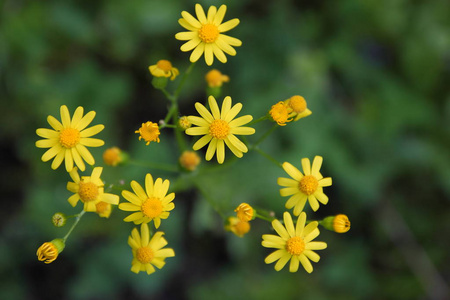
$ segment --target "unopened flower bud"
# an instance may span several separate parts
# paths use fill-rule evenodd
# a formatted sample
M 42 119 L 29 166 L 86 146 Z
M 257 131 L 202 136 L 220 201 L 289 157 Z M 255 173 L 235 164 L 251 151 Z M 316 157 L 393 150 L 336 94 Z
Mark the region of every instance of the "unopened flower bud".
M 52 217 L 52 222 L 55 227 L 62 227 L 66 224 L 67 218 L 65 214 L 60 212 L 56 212 Z
M 39 247 L 36 253 L 39 261 L 44 261 L 44 263 L 48 264 L 54 261 L 63 250 L 65 246 L 64 240 L 59 238 L 60 239 L 55 239 L 50 242 L 46 242 Z
M 325 229 L 339 233 L 344 233 L 348 231 L 349 231 L 351 223 L 350 222 L 347 216 L 343 214 L 339 214 L 335 216 L 330 216 L 323 219 L 320 223 Z
M 243 221 L 236 217 L 231 216 L 227 219 L 225 227 L 225 230 L 232 232 L 237 236 L 239 237 L 243 237 L 244 235 L 250 231 L 251 227 L 249 222 Z

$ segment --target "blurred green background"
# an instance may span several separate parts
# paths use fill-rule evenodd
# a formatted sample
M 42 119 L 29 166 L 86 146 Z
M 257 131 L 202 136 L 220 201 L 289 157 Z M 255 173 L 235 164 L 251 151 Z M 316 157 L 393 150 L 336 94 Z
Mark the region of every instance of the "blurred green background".
M 352 223 L 351 231 L 341 235 L 323 230 L 318 239 L 328 242 L 328 249 L 320 251 L 321 259 L 310 276 L 302 269 L 291 275 L 287 269 L 277 272 L 262 260 L 272 251 L 261 246 L 261 234 L 270 233 L 270 224 L 259 220 L 252 221 L 252 231 L 242 239 L 223 231 L 223 220 L 194 188 L 177 193 L 175 211 L 161 227 L 177 256 L 167 259 L 166 267 L 149 276 L 130 272 L 132 255 L 126 240 L 133 226 L 122 221 L 127 214 L 116 209 L 108 220 L 87 214 L 72 234 L 63 253 L 54 263 L 47 265 L 37 261 L 35 252 L 40 244 L 65 234 L 68 228 L 54 228 L 49 220 L 54 212 L 78 213 L 81 208 L 68 205 L 67 174 L 62 168 L 54 171 L 39 159 L 45 150 L 35 148 L 36 128 L 47 127 L 46 115 L 59 116 L 59 107 L 65 103 L 72 113 L 78 105 L 98 112 L 93 124 L 104 124 L 106 129 L 97 136 L 105 141 L 105 147 L 92 149 L 98 165 L 102 165 L 101 154 L 106 147 L 117 146 L 129 152 L 134 159 L 154 162 L 175 163 L 179 154 L 171 130 L 163 130 L 160 144 L 144 145 L 134 133 L 143 121 L 157 121 L 165 116 L 167 105 L 161 93 L 152 88 L 148 66 L 163 58 L 168 59 L 183 72 L 189 65 L 189 53 L 182 53 L 173 35 L 182 30 L 177 21 L 182 10 L 194 13 L 194 1 L 162 1 L 39 1 L 0 1 L 0 142 L 1 146 L 0 271 L 0 299 L 362 299 L 445 299 L 449 297 L 450 261 L 450 154 L 450 8 L 448 1 L 364 0 L 318 1 L 227 1 L 228 9 L 225 20 L 237 17 L 242 23 L 229 33 L 244 43 L 226 65 L 215 60 L 214 66 L 232 78 L 222 91 L 244 105 L 241 115 L 263 116 L 273 104 L 298 93 L 307 99 L 312 116 L 279 129 L 260 146 L 281 162 L 288 161 L 299 167 L 302 157 L 324 156 L 323 174 L 333 178 L 333 186 L 325 189 L 330 198 L 329 204 L 313 214 L 308 206 L 306 212 L 311 219 L 339 213 L 347 213 Z M 251 151 L 228 168 L 201 176 L 198 180 L 220 209 L 229 214 L 241 201 L 273 210 L 281 217 L 286 199 L 279 196 L 276 178 L 285 175 L 284 171 Z M 204 75 L 209 69 L 201 58 L 187 82 L 180 100 L 181 114 L 195 114 L 193 103 L 206 100 Z M 105 167 L 102 178 L 108 182 L 136 180 L 143 184 L 146 172 L 175 182 L 177 175 L 140 166 L 124 166 L 116 168 Z M 256 125 L 257 134 L 248 140 L 255 141 L 271 124 Z M 226 3 L 215 1 L 199 1 L 206 7 Z

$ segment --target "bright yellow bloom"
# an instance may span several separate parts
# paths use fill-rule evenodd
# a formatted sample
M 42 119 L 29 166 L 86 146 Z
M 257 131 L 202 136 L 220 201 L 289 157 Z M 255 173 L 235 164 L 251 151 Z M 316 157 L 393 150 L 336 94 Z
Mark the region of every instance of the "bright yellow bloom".
M 173 67 L 170 61 L 166 60 L 159 60 L 156 65 L 153 65 L 149 66 L 149 70 L 151 74 L 155 77 L 170 77 L 170 80 L 174 80 L 179 74 L 179 70 L 178 69 Z
M 289 118 L 290 111 L 291 111 L 287 105 L 282 101 L 281 101 L 276 104 L 272 106 L 269 112 L 269 113 L 272 118 L 277 124 L 281 126 L 285 126 L 287 121 L 288 122 L 292 121 L 292 118 Z
M 249 221 L 253 219 L 254 215 L 254 210 L 249 204 L 245 203 L 241 203 L 235 210 L 236 213 L 238 218 L 242 221 L 248 222 Z
M 180 157 L 179 160 L 181 166 L 187 170 L 192 171 L 194 171 L 200 163 L 201 161 L 201 159 L 196 152 L 192 151 L 184 151 Z
M 112 210 L 112 205 L 109 203 L 102 201 L 101 201 L 96 204 L 96 210 L 95 212 L 101 217 L 105 218 L 109 218 L 111 214 Z
M 200 4 L 196 4 L 195 8 L 197 19 L 184 10 L 181 14 L 182 18 L 178 20 L 180 25 L 190 31 L 177 33 L 175 36 L 176 40 L 189 41 L 182 45 L 180 49 L 184 52 L 193 50 L 189 61 L 196 62 L 204 52 L 206 65 L 212 65 L 215 56 L 223 63 L 228 62 L 224 52 L 232 56 L 236 55 L 236 50 L 231 46 L 241 46 L 242 42 L 238 39 L 222 34 L 232 29 L 238 25 L 240 21 L 236 18 L 226 22 L 222 23 L 226 10 L 226 5 L 221 5 L 219 9 L 214 6 L 210 6 L 206 17 L 204 10 Z
M 145 123 L 142 123 L 142 125 L 135 133 L 140 133 L 139 140 L 144 139 L 145 142 L 146 140 L 146 145 L 149 145 L 150 142 L 155 141 L 159 143 L 160 141 L 159 137 L 160 133 L 159 128 L 157 123 L 154 123 L 149 121 Z
M 312 113 L 307 107 L 307 103 L 303 96 L 295 95 L 283 102 L 289 107 L 290 111 L 289 117 L 295 118 L 293 120 L 293 121 L 297 121 L 301 118 L 303 118 L 312 114 Z
M 290 260 L 289 272 L 297 272 L 300 262 L 308 273 L 312 273 L 313 269 L 310 260 L 317 262 L 320 260 L 320 256 L 312 250 L 324 250 L 327 246 L 326 242 L 313 241 L 320 233 L 318 228 L 318 222 L 314 221 L 310 223 L 305 227 L 306 215 L 303 211 L 299 216 L 295 228 L 291 215 L 286 211 L 283 216 L 284 222 L 284 227 L 279 220 L 272 221 L 272 226 L 279 235 L 274 235 L 268 234 L 263 236 L 262 246 L 269 248 L 274 248 L 278 249 L 266 257 L 265 263 L 269 264 L 277 261 L 274 267 L 276 271 L 280 271 L 287 263 Z
M 217 151 L 217 159 L 220 164 L 224 163 L 225 153 L 225 143 L 235 155 L 240 158 L 248 151 L 247 146 L 238 139 L 235 135 L 250 135 L 255 133 L 255 129 L 248 127 L 240 127 L 250 122 L 253 118 L 250 114 L 234 119 L 242 108 L 242 104 L 238 103 L 231 107 L 232 103 L 231 97 L 228 96 L 224 99 L 221 112 L 214 97 L 210 96 L 208 99 L 210 109 L 212 114 L 207 110 L 205 106 L 198 102 L 194 105 L 201 117 L 193 116 L 189 116 L 188 119 L 191 123 L 199 127 L 192 127 L 186 130 L 186 134 L 191 135 L 205 135 L 192 146 L 194 150 L 200 149 L 209 143 L 206 155 L 206 160 L 210 161 Z
M 94 165 L 95 161 L 93 157 L 86 147 L 98 147 L 104 145 L 103 140 L 90 138 L 104 129 L 104 125 L 96 125 L 89 128 L 85 129 L 93 120 L 96 114 L 93 110 L 83 117 L 83 107 L 78 107 L 71 119 L 67 106 L 64 105 L 60 107 L 60 112 L 62 123 L 52 116 L 48 116 L 47 121 L 53 129 L 38 128 L 35 134 L 46 139 L 36 141 L 36 147 L 41 148 L 51 148 L 43 154 L 41 159 L 45 162 L 53 158 L 54 159 L 51 165 L 51 169 L 57 169 L 61 164 L 64 159 L 67 172 L 72 170 L 75 163 L 81 171 L 85 171 L 85 166 L 83 159 L 90 165 Z
M 165 264 L 165 259 L 168 257 L 174 257 L 175 255 L 174 250 L 170 248 L 162 248 L 168 244 L 163 236 L 164 232 L 156 232 L 151 239 L 149 229 L 147 224 L 143 223 L 141 226 L 141 230 L 140 235 L 136 228 L 133 229 L 128 239 L 128 244 L 132 249 L 133 257 L 131 271 L 138 274 L 141 270 L 150 274 L 156 271 L 154 267 L 161 269 Z
M 314 211 L 318 210 L 320 201 L 324 205 L 328 203 L 328 197 L 323 192 L 323 187 L 330 186 L 332 185 L 332 179 L 329 177 L 324 178 L 319 171 L 321 167 L 323 159 L 321 156 L 315 156 L 311 169 L 311 164 L 309 158 L 303 158 L 301 162 L 303 167 L 304 175 L 296 168 L 288 162 L 284 162 L 282 166 L 286 173 L 294 179 L 288 178 L 278 178 L 277 183 L 281 186 L 287 187 L 280 189 L 280 195 L 284 197 L 291 196 L 286 202 L 285 206 L 288 210 L 294 207 L 294 215 L 299 215 L 308 200 L 311 207 Z
M 229 82 L 229 76 L 225 75 L 223 75 L 220 71 L 216 69 L 212 69 L 205 75 L 205 79 L 209 87 L 213 88 L 216 87 L 220 87 L 222 86 L 224 82 Z
M 69 174 L 73 181 L 74 182 L 68 182 L 67 189 L 75 194 L 69 197 L 68 201 L 74 208 L 80 199 L 84 204 L 84 211 L 91 212 L 96 212 L 97 209 L 96 206 L 101 201 L 116 205 L 119 203 L 119 196 L 114 194 L 104 193 L 104 184 L 100 177 L 103 169 L 102 167 L 95 167 L 92 172 L 91 176 L 83 176 L 80 178 L 77 168 L 74 168 Z
M 62 239 L 55 239 L 50 242 L 46 242 L 39 247 L 36 253 L 39 261 L 44 261 L 44 263 L 48 264 L 54 261 L 63 250 L 65 246 L 64 240 Z
M 249 222 L 240 220 L 239 218 L 235 217 L 230 217 L 227 219 L 227 223 L 225 226 L 225 230 L 232 232 L 237 236 L 239 237 L 243 237 L 244 235 L 250 231 L 251 227 Z
M 125 222 L 133 222 L 136 224 L 147 223 L 153 220 L 154 222 L 155 228 L 159 228 L 162 219 L 167 219 L 169 216 L 169 211 L 173 210 L 175 206 L 173 202 L 175 196 L 174 192 L 167 195 L 170 183 L 168 179 L 163 181 L 160 177 L 154 182 L 151 174 L 147 174 L 145 178 L 145 191 L 140 184 L 135 181 L 131 181 L 131 186 L 134 192 L 134 193 L 126 190 L 122 191 L 122 196 L 131 203 L 120 203 L 118 208 L 124 211 L 136 211 L 124 219 Z
M 121 150 L 117 147 L 113 147 L 105 150 L 103 154 L 103 159 L 105 164 L 111 166 L 117 166 L 122 161 Z

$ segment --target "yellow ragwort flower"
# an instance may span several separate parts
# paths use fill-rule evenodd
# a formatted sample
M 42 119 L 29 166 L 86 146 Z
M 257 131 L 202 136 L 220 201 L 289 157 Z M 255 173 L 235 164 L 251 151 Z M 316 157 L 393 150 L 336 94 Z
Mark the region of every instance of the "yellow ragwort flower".
M 249 222 L 240 220 L 239 218 L 233 216 L 228 218 L 225 226 L 225 230 L 229 231 L 235 234 L 235 235 L 239 237 L 243 237 L 244 235 L 250 231 L 251 227 Z
M 303 96 L 295 95 L 283 102 L 289 107 L 291 111 L 289 115 L 289 117 L 293 117 L 293 121 L 297 121 L 302 118 L 306 117 L 312 114 L 311 109 L 310 111 L 307 107 L 307 103 Z
M 95 211 L 100 217 L 105 218 L 109 218 L 111 214 L 112 210 L 112 205 L 109 203 L 102 201 L 101 201 L 96 204 L 96 211 Z
M 51 165 L 51 169 L 57 169 L 61 164 L 64 159 L 67 172 L 73 170 L 74 162 L 79 169 L 85 171 L 85 166 L 83 159 L 90 165 L 94 165 L 95 161 L 93 157 L 86 147 L 98 147 L 104 144 L 103 140 L 90 138 L 104 129 L 104 125 L 96 125 L 89 128 L 85 129 L 92 121 L 96 114 L 93 110 L 83 117 L 83 107 L 78 107 L 71 119 L 67 106 L 64 105 L 60 107 L 61 122 L 52 116 L 48 116 L 47 121 L 53 129 L 40 128 L 36 130 L 36 134 L 46 139 L 36 141 L 36 147 L 41 148 L 51 148 L 43 154 L 41 159 L 45 162 L 53 158 L 54 159 Z
M 281 101 L 276 104 L 272 106 L 269 112 L 269 113 L 271 117 L 277 124 L 281 126 L 285 126 L 287 122 L 291 122 L 292 120 L 289 115 L 291 111 L 287 105 L 282 101 Z
M 200 163 L 201 159 L 196 152 L 192 151 L 184 151 L 181 155 L 179 159 L 180 165 L 184 168 L 189 171 L 194 171 Z
M 241 203 L 234 211 L 236 212 L 238 218 L 242 221 L 248 222 L 249 221 L 253 219 L 254 215 L 254 210 L 249 204 L 245 203 Z
M 50 242 L 46 242 L 39 247 L 36 253 L 39 261 L 44 261 L 44 263 L 48 264 L 56 260 L 58 256 L 63 250 L 65 246 L 64 240 L 62 239 L 55 239 Z
M 146 123 L 142 123 L 142 126 L 137 131 L 136 129 L 135 133 L 140 133 L 139 140 L 143 139 L 146 143 L 148 146 L 150 142 L 155 141 L 159 143 L 160 141 L 159 137 L 160 133 L 159 128 L 157 123 L 152 123 L 154 122 L 147 121 Z
M 151 74 L 155 77 L 170 77 L 170 80 L 174 80 L 179 74 L 179 70 L 178 69 L 173 67 L 171 62 L 167 60 L 159 60 L 156 65 L 153 65 L 149 66 L 149 70 Z
M 286 173 L 293 178 L 278 178 L 277 184 L 286 187 L 279 190 L 282 197 L 291 196 L 286 202 L 285 206 L 288 210 L 294 207 L 294 215 L 299 215 L 308 200 L 311 207 L 314 211 L 318 210 L 320 201 L 324 205 L 328 203 L 328 197 L 323 192 L 323 187 L 330 186 L 332 185 L 332 179 L 329 177 L 323 178 L 322 174 L 319 172 L 323 161 L 322 156 L 315 156 L 312 167 L 309 158 L 303 158 L 301 162 L 304 173 L 303 175 L 296 167 L 285 161 L 282 166 Z
M 74 182 L 68 182 L 67 187 L 69 191 L 75 194 L 69 197 L 68 201 L 74 208 L 80 199 L 84 204 L 84 211 L 91 212 L 96 212 L 97 209 L 96 206 L 101 201 L 116 205 L 119 203 L 119 196 L 114 194 L 104 193 L 104 184 L 100 177 L 103 169 L 102 167 L 95 167 L 92 172 L 91 176 L 83 176 L 80 178 L 77 168 L 74 168 L 69 174 L 73 181 Z
M 213 96 L 209 96 L 208 100 L 211 113 L 207 110 L 205 106 L 197 102 L 195 107 L 201 117 L 195 116 L 189 116 L 188 119 L 193 125 L 197 125 L 199 127 L 192 127 L 186 130 L 186 134 L 191 135 L 205 135 L 193 145 L 193 150 L 200 149 L 209 143 L 206 155 L 206 160 L 210 161 L 217 151 L 217 159 L 220 164 L 224 163 L 225 153 L 225 143 L 235 155 L 240 158 L 248 151 L 247 146 L 234 135 L 250 135 L 255 133 L 255 129 L 248 127 L 240 127 L 250 122 L 253 118 L 250 114 L 234 119 L 242 108 L 242 104 L 238 103 L 231 107 L 232 103 L 231 97 L 227 96 L 224 100 L 222 105 L 222 109 L 220 112 L 217 102 Z
M 159 228 L 162 219 L 168 219 L 170 212 L 175 206 L 173 202 L 175 196 L 174 192 L 167 195 L 170 183 L 168 179 L 163 181 L 160 177 L 154 182 L 151 174 L 147 174 L 145 178 L 145 191 L 140 184 L 135 181 L 131 181 L 131 186 L 134 192 L 134 193 L 126 190 L 122 191 L 122 196 L 131 203 L 120 203 L 118 208 L 124 211 L 136 211 L 124 219 L 125 222 L 133 222 L 136 224 L 147 223 L 153 220 L 154 222 L 155 228 Z
M 182 18 L 178 20 L 180 25 L 190 31 L 177 33 L 175 36 L 176 40 L 189 41 L 182 45 L 180 49 L 184 52 L 193 50 L 189 61 L 196 62 L 204 52 L 206 65 L 212 65 L 215 56 L 223 63 L 228 62 L 224 52 L 232 56 L 236 55 L 236 50 L 231 46 L 241 46 L 242 42 L 238 39 L 222 34 L 232 29 L 238 25 L 240 21 L 236 18 L 226 22 L 222 23 L 226 10 L 226 5 L 221 5 L 219 9 L 214 6 L 210 6 L 206 17 L 204 10 L 200 4 L 196 4 L 195 8 L 197 19 L 189 13 L 185 11 L 181 12 Z
M 212 69 L 205 75 L 205 79 L 209 87 L 213 88 L 222 86 L 224 82 L 229 82 L 230 79 L 229 76 L 225 75 L 223 75 L 220 71 L 216 69 Z
M 286 211 L 283 216 L 284 222 L 284 227 L 278 219 L 271 222 L 278 235 L 274 235 L 268 234 L 263 236 L 262 246 L 269 248 L 274 248 L 278 249 L 266 257 L 265 261 L 266 265 L 277 261 L 274 267 L 276 271 L 280 271 L 287 263 L 290 259 L 289 272 L 297 272 L 300 263 L 309 274 L 314 270 L 310 261 L 319 262 L 320 256 L 312 250 L 324 250 L 327 246 L 326 242 L 313 241 L 320 233 L 318 226 L 318 222 L 314 221 L 305 226 L 306 219 L 306 215 L 303 211 L 299 216 L 295 228 L 291 215 Z
M 162 248 L 168 244 L 163 236 L 164 232 L 156 232 L 151 239 L 149 229 L 147 224 L 143 223 L 141 226 L 140 235 L 136 227 L 133 229 L 128 239 L 128 243 L 132 250 L 133 256 L 131 271 L 135 273 L 142 271 L 146 272 L 148 274 L 155 272 L 155 267 L 161 269 L 165 264 L 165 259 L 168 257 L 174 257 L 176 252 L 171 248 Z

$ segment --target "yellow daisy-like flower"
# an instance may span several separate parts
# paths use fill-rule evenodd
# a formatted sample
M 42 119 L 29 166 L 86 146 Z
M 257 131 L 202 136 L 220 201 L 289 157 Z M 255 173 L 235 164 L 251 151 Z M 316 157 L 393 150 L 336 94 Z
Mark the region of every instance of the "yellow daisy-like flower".
M 84 204 L 84 211 L 91 212 L 96 212 L 98 203 L 103 201 L 112 204 L 117 205 L 119 202 L 119 196 L 114 194 L 104 193 L 104 184 L 100 177 L 103 169 L 102 167 L 95 167 L 92 172 L 91 176 L 83 176 L 80 178 L 77 168 L 74 168 L 69 174 L 73 181 L 74 182 L 68 182 L 67 189 L 75 194 L 69 197 L 68 201 L 74 208 L 80 199 Z
M 328 203 L 328 197 L 323 192 L 323 187 L 330 186 L 332 185 L 332 179 L 329 177 L 324 178 L 319 171 L 321 167 L 323 160 L 322 156 L 315 156 L 312 167 L 309 158 L 303 158 L 301 162 L 303 167 L 304 175 L 295 167 L 288 162 L 284 162 L 282 166 L 286 173 L 293 178 L 278 178 L 277 184 L 286 187 L 279 190 L 282 197 L 291 196 L 286 202 L 285 206 L 288 210 L 294 207 L 294 215 L 299 215 L 308 200 L 311 207 L 314 211 L 318 210 L 320 201 L 324 205 Z
M 236 50 L 231 46 L 241 46 L 242 42 L 238 39 L 222 34 L 232 29 L 238 25 L 240 21 L 236 18 L 226 22 L 222 23 L 224 17 L 226 12 L 226 5 L 221 5 L 218 10 L 215 6 L 210 6 L 206 17 L 204 10 L 200 4 L 196 4 L 195 8 L 197 19 L 189 13 L 185 11 L 181 12 L 182 18 L 178 20 L 180 25 L 190 31 L 177 33 L 175 36 L 176 40 L 189 41 L 182 45 L 180 49 L 184 52 L 193 50 L 190 57 L 190 62 L 196 62 L 204 52 L 206 65 L 212 65 L 215 56 L 223 63 L 228 62 L 224 52 L 232 56 L 236 55 Z
M 149 66 L 149 70 L 152 75 L 156 77 L 170 77 L 170 80 L 174 80 L 179 74 L 179 70 L 178 69 L 173 67 L 170 61 L 166 60 L 159 60 L 156 65 L 153 65 Z
M 211 113 L 207 110 L 205 106 L 197 102 L 194 107 L 202 117 L 193 116 L 189 116 L 188 119 L 191 123 L 198 126 L 189 128 L 185 132 L 189 135 L 205 135 L 193 145 L 193 149 L 197 150 L 209 143 L 206 155 L 206 160 L 210 161 L 217 151 L 217 159 L 220 164 L 224 163 L 225 153 L 225 143 L 237 158 L 241 158 L 248 150 L 247 146 L 238 139 L 235 135 L 250 135 L 255 133 L 255 129 L 250 127 L 240 127 L 250 122 L 253 118 L 250 114 L 234 119 L 242 108 L 242 104 L 238 103 L 231 107 L 232 103 L 231 97 L 227 96 L 224 100 L 222 105 L 222 109 L 220 112 L 217 102 L 213 96 L 209 96 L 208 100 Z
M 128 239 L 128 244 L 132 249 L 133 257 L 131 271 L 138 274 L 141 270 L 150 274 L 156 271 L 154 267 L 161 269 L 165 264 L 165 259 L 168 257 L 174 257 L 175 253 L 173 249 L 169 248 L 163 248 L 168 244 L 163 236 L 164 232 L 156 232 L 151 239 L 148 225 L 143 223 L 141 226 L 141 230 L 140 235 L 136 228 L 133 229 Z
M 139 140 L 143 139 L 146 143 L 148 146 L 150 142 L 155 141 L 159 143 L 160 141 L 159 137 L 160 133 L 159 128 L 157 123 L 152 123 L 154 122 L 147 121 L 146 123 L 142 123 L 142 126 L 137 131 L 136 129 L 135 133 L 140 133 Z
M 85 171 L 85 166 L 83 159 L 90 165 L 94 165 L 95 161 L 93 157 L 86 147 L 98 147 L 104 145 L 104 140 L 90 138 L 104 129 L 104 125 L 96 125 L 86 129 L 86 128 L 92 121 L 96 114 L 93 110 L 83 117 L 83 107 L 78 107 L 71 119 L 67 106 L 63 105 L 60 109 L 62 123 L 52 116 L 48 116 L 47 121 L 53 129 L 40 128 L 36 130 L 36 134 L 46 139 L 36 141 L 36 147 L 41 148 L 51 148 L 43 154 L 41 159 L 45 162 L 53 158 L 54 159 L 51 165 L 51 169 L 57 169 L 61 164 L 64 159 L 67 172 L 70 172 L 74 166 L 74 162 L 79 169 Z
M 284 227 L 279 220 L 272 221 L 272 226 L 279 235 L 274 235 L 268 234 L 263 236 L 262 246 L 269 248 L 274 248 L 278 249 L 266 257 L 265 263 L 269 264 L 277 261 L 274 267 L 276 271 L 280 271 L 287 263 L 290 259 L 289 272 L 297 272 L 300 263 L 309 274 L 314 270 L 310 261 L 319 262 L 320 256 L 312 250 L 324 250 L 327 246 L 326 242 L 313 241 L 320 233 L 318 226 L 318 222 L 314 221 L 305 226 L 306 219 L 306 215 L 303 211 L 299 216 L 295 228 L 291 215 L 286 211 L 283 216 L 284 222 Z
M 153 220 L 156 228 L 159 228 L 162 219 L 168 219 L 170 212 L 175 206 L 173 202 L 175 196 L 174 192 L 167 195 L 170 183 L 168 179 L 163 181 L 160 177 L 154 182 L 151 174 L 147 174 L 145 178 L 145 191 L 140 184 L 135 181 L 131 181 L 131 186 L 134 192 L 134 193 L 126 190 L 122 191 L 122 196 L 131 203 L 123 203 L 119 204 L 119 209 L 126 211 L 136 211 L 124 219 L 125 222 L 133 222 L 136 224 L 147 223 Z

